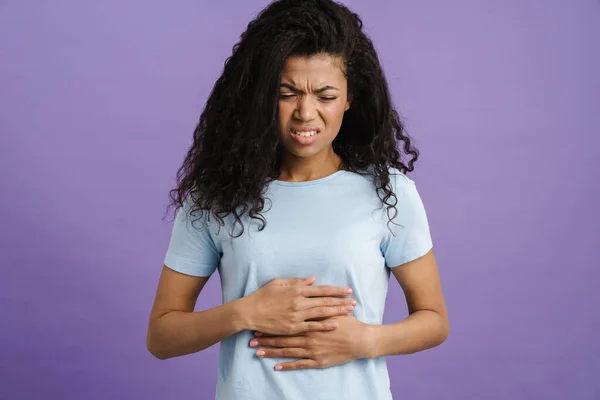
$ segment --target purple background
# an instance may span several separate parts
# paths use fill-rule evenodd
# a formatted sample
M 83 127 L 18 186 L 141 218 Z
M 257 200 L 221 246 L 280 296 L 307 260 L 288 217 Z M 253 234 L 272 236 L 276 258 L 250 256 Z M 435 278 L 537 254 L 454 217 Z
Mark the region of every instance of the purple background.
M 239 35 L 265 1 L 156 1 L 136 0 L 35 2 L 0 0 L 0 246 L 3 267 L 0 279 L 0 399 L 208 399 L 214 397 L 217 346 L 199 354 L 163 361 L 155 360 L 145 349 L 147 320 L 170 233 L 170 219 L 161 220 L 170 190 L 205 98 Z M 393 391 L 397 399 L 600 399 L 600 389 L 599 234 L 600 177 L 598 114 L 600 110 L 600 3 L 595 0 L 417 1 L 347 1 L 361 15 L 384 63 L 396 102 L 423 155 L 412 178 L 416 180 L 429 214 L 451 320 L 451 336 L 441 347 L 419 354 L 388 359 Z M 407 314 L 402 293 L 392 282 L 385 321 L 399 320 Z M 198 308 L 212 307 L 221 301 L 217 275 L 199 297 Z

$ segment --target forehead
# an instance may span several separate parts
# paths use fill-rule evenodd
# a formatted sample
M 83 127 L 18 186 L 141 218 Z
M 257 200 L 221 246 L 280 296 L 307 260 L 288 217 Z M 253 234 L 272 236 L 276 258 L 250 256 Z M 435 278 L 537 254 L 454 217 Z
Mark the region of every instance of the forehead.
M 297 85 L 321 85 L 337 83 L 338 85 L 346 81 L 345 75 L 342 70 L 343 62 L 341 58 L 329 55 L 314 55 L 309 57 L 299 56 L 289 57 L 286 61 L 282 73 L 282 82 Z

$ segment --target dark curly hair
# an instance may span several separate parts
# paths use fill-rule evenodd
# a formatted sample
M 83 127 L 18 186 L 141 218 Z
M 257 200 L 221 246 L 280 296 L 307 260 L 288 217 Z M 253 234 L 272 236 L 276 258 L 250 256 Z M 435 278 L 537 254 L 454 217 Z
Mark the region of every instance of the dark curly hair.
M 224 64 L 223 72 L 214 85 L 193 135 L 193 142 L 177 175 L 177 188 L 170 191 L 170 206 L 182 207 L 188 196 L 192 196 L 191 213 L 199 213 L 209 219 L 212 215 L 223 227 L 225 217 L 231 214 L 235 219 L 230 236 L 239 237 L 244 229 L 241 218 L 246 212 L 250 218 L 261 220 L 260 231 L 266 226 L 266 220 L 262 214 L 265 204 L 265 192 L 267 185 L 279 177 L 281 149 L 277 124 L 280 78 L 286 60 L 291 56 L 309 56 L 317 54 L 326 54 L 340 57 L 343 61 L 342 68 L 348 82 L 348 95 L 352 105 L 345 114 L 339 133 L 333 143 L 333 150 L 340 156 L 347 171 L 372 174 L 376 192 L 387 207 L 388 218 L 392 219 L 391 211 L 398 201 L 391 187 L 388 167 L 393 167 L 403 172 L 411 172 L 418 156 L 392 104 L 387 82 L 372 42 L 362 30 L 363 24 L 359 16 L 342 5 L 330 0 L 279 0 L 271 3 L 252 20 Z M 241 231 L 234 233 L 235 225 L 241 226 Z

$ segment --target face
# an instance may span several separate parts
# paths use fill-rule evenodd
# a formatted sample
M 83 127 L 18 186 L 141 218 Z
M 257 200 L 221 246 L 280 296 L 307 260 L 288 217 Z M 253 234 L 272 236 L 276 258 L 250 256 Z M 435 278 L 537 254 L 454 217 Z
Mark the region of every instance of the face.
M 337 57 L 326 55 L 317 55 L 309 57 L 289 57 L 282 72 L 279 103 L 279 128 L 280 140 L 284 150 L 289 155 L 305 158 L 310 158 L 332 149 L 332 143 L 340 129 L 345 111 L 349 109 L 350 105 L 347 92 L 347 81 L 341 69 L 342 61 Z

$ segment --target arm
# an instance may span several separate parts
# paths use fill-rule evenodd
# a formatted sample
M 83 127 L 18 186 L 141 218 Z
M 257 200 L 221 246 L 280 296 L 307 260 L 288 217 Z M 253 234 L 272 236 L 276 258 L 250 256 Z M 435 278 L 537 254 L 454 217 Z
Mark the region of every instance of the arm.
M 449 333 L 449 325 L 446 307 L 442 291 L 438 269 L 432 249 L 424 256 L 400 266 L 390 269 L 404 291 L 410 315 L 405 319 L 397 323 L 386 325 L 369 325 L 368 330 L 365 353 L 368 357 L 372 358 L 389 355 L 410 354 L 437 346 L 445 341 Z
M 327 321 L 309 321 L 313 319 L 347 314 L 352 311 L 354 300 L 343 297 L 348 295 L 348 288 L 327 286 L 310 286 L 315 282 L 314 278 L 301 279 L 297 278 L 273 280 L 251 295 L 204 311 L 194 312 L 194 306 L 199 294 L 209 278 L 186 275 L 164 266 L 161 274 L 153 307 L 151 312 L 147 337 L 147 347 L 151 354 L 160 359 L 165 359 L 197 352 L 205 349 L 222 340 L 243 330 L 258 330 L 281 334 L 293 334 L 306 331 L 325 331 L 337 329 L 337 324 Z
M 193 312 L 197 297 L 210 277 L 198 277 L 182 274 L 164 266 L 161 274 L 153 307 L 151 312 L 147 337 L 147 347 L 150 353 L 160 359 L 164 359 L 197 352 L 205 349 L 245 328 L 240 309 L 240 301 L 234 301 L 202 312 Z

